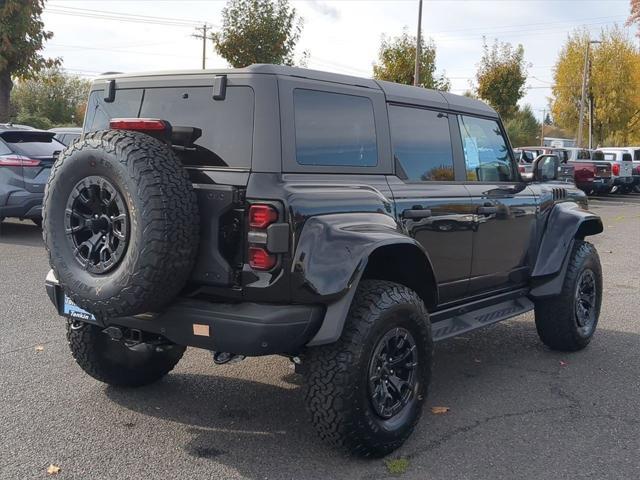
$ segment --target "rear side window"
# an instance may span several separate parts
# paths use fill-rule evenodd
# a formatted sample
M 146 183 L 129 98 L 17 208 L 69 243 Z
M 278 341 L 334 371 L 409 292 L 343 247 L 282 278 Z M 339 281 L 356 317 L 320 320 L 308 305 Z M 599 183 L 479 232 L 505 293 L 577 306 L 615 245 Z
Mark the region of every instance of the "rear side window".
M 15 153 L 29 157 L 52 157 L 55 153 L 59 152 L 65 148 L 63 144 L 53 138 L 54 133 L 31 131 L 9 131 L 2 134 L 2 138 L 9 148 Z
M 0 155 L 7 155 L 12 153 L 11 149 L 2 141 L 0 139 Z
M 636 149 L 635 151 L 634 149 L 634 156 L 633 160 L 636 161 L 640 161 L 640 149 Z
M 471 181 L 492 182 L 515 181 L 515 171 L 509 153 L 508 146 L 497 121 L 481 118 L 466 116 L 458 116 L 467 171 L 467 180 Z
M 582 159 L 586 160 L 591 159 L 591 155 L 589 151 L 587 150 L 579 150 L 577 156 L 577 158 L 582 160 Z
M 632 161 L 632 159 L 631 154 L 627 153 L 623 153 L 622 158 L 623 161 Z
M 373 105 L 370 99 L 366 97 L 310 90 L 296 89 L 294 93 L 294 104 L 296 152 L 297 161 L 299 165 L 372 167 L 377 165 L 377 148 Z
M 448 119 L 447 115 L 439 112 L 416 108 L 390 105 L 388 109 L 394 157 L 400 177 L 410 181 L 454 181 L 453 157 Z
M 207 87 L 183 87 L 151 88 L 143 90 L 118 90 L 114 103 L 106 103 L 101 99 L 103 92 L 93 92 L 100 95 L 93 101 L 89 101 L 89 109 L 95 103 L 96 112 L 92 120 L 84 126 L 87 131 L 98 130 L 108 128 L 110 118 L 125 117 L 159 118 L 169 121 L 173 127 L 189 127 L 201 130 L 201 134 L 189 148 L 180 148 L 177 152 L 184 164 L 194 166 L 228 167 L 246 169 L 251 167 L 253 137 L 254 93 L 250 87 L 242 86 L 227 86 L 225 100 L 212 100 L 212 87 Z

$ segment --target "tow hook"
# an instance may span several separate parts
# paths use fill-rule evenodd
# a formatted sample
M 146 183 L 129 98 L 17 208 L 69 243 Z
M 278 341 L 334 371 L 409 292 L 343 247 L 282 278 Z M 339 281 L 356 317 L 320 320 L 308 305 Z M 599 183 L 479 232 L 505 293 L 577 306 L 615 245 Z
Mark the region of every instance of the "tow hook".
M 247 357 L 243 355 L 239 355 L 227 352 L 217 352 L 213 351 L 213 360 L 216 365 L 220 365 L 238 363 Z

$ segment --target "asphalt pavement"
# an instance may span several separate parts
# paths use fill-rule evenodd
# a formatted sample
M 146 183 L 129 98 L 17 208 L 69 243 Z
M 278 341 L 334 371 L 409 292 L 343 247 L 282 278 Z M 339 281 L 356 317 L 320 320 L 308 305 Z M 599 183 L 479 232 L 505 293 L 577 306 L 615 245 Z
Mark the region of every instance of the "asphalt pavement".
M 531 313 L 437 345 L 434 376 L 424 415 L 411 439 L 388 459 L 360 460 L 338 453 L 319 441 L 305 418 L 300 382 L 287 360 L 276 357 L 251 359 L 229 366 L 215 366 L 206 350 L 189 349 L 175 371 L 153 386 L 130 390 L 106 386 L 85 375 L 74 362 L 66 346 L 64 321 L 57 316 L 44 291 L 43 280 L 49 267 L 39 230 L 28 222 L 4 222 L 0 228 L 0 479 L 46 479 L 49 464 L 60 466 L 59 479 L 362 479 L 395 478 L 418 479 L 481 479 L 640 478 L 640 195 L 613 195 L 592 200 L 590 207 L 604 218 L 605 233 L 592 239 L 600 253 L 605 279 L 605 292 L 599 328 L 589 348 L 571 355 L 549 351 L 538 340 Z M 449 406 L 449 412 L 439 415 L 431 414 L 430 406 Z M 391 476 L 389 464 L 405 472 Z M 388 464 L 399 457 L 407 461 Z

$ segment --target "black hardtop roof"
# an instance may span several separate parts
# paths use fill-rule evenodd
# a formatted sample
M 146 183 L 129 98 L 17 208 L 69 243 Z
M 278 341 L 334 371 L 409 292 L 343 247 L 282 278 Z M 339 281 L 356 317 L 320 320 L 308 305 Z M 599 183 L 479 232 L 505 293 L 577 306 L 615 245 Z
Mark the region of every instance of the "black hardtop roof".
M 284 65 L 260 64 L 254 64 L 244 68 L 234 69 L 190 70 L 147 72 L 124 74 L 106 74 L 96 79 L 95 84 L 103 84 L 107 80 L 115 79 L 117 84 L 118 79 L 136 79 L 141 80 L 145 77 L 155 78 L 163 76 L 172 77 L 178 76 L 182 77 L 195 76 L 199 77 L 217 75 L 254 74 L 261 74 L 294 77 L 348 85 L 353 85 L 383 91 L 388 101 L 392 102 L 416 104 L 427 107 L 448 109 L 494 117 L 499 116 L 494 110 L 482 101 L 467 97 L 444 92 L 372 79 Z

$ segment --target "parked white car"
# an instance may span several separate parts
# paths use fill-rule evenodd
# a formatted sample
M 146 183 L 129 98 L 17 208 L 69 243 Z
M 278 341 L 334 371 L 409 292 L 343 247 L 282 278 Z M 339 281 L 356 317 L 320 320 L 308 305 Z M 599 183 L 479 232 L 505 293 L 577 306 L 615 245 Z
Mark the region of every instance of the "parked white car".
M 633 171 L 634 167 L 631 154 L 623 149 L 611 148 L 602 148 L 594 151 L 594 156 L 602 155 L 601 160 L 611 163 L 612 169 L 613 186 L 623 193 L 630 193 L 634 187 L 634 182 Z
M 618 150 L 629 153 L 632 157 L 633 169 L 634 185 L 633 187 L 636 192 L 640 192 L 640 146 L 628 146 L 630 147 L 625 147 L 607 148 L 607 150 Z

